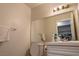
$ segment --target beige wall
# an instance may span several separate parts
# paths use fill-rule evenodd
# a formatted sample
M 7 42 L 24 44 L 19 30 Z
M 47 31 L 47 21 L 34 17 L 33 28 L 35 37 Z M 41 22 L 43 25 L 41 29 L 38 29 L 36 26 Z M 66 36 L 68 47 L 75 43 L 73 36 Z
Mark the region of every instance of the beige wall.
M 42 19 L 40 20 L 36 20 L 32 22 L 32 26 L 31 31 L 32 29 L 31 34 L 31 41 L 34 42 L 41 42 L 41 39 L 40 34 L 43 33 L 44 33 L 44 20 Z
M 71 15 L 69 17 L 69 14 L 65 14 L 67 15 L 61 13 L 71 12 L 69 11 L 75 12 L 73 11 L 77 10 L 78 6 L 78 4 L 70 4 L 70 7 L 66 9 L 60 11 L 54 12 L 53 13 L 53 8 L 58 6 L 62 4 L 53 4 L 55 5 L 51 4 L 43 4 L 41 5 L 37 6 L 39 7 L 32 8 L 32 20 L 33 22 L 37 20 L 42 20 L 44 18 L 49 17 L 51 20 L 52 18 L 54 22 L 55 20 L 54 21 L 55 18 L 58 19 L 65 19 L 71 17 L 73 19 Z M 78 22 L 76 20 L 78 20 L 78 18 L 75 18 L 75 20 L 77 23 L 74 24 L 78 24 Z M 78 25 L 75 26 L 77 26 L 76 28 L 77 34 L 78 32 Z M 54 15 L 58 15 L 59 14 L 63 14 L 59 16 L 56 16 Z M 52 29 L 53 31 L 57 31 L 54 29 L 56 28 Z M 54 23 L 52 26 L 56 26 Z M 49 16 L 55 16 L 55 17 L 51 17 Z M 45 30 L 47 30 L 46 28 Z M 75 13 L 74 14 L 75 16 Z M 77 15 L 77 14 L 76 13 L 76 15 Z M 64 15 L 64 16 L 63 17 L 63 15 Z M 52 23 L 52 22 L 51 21 L 51 23 Z M 49 26 L 48 25 L 48 27 L 49 27 Z M 32 33 L 32 35 L 33 35 L 33 34 Z M 78 34 L 78 36 L 79 36 L 79 35 Z M 31 39 L 32 41 L 32 38 Z M 78 37 L 78 39 L 79 39 L 79 38 Z M 37 40 L 38 40 L 38 39 L 37 38 Z M 49 39 L 49 41 L 50 41 L 50 40 Z
M 11 27 L 15 27 L 16 29 L 16 31 L 10 31 L 10 40 L 8 42 L 4 43 L 0 46 L 0 55 L 10 55 L 8 56 L 13 55 L 13 56 L 20 55 L 25 55 L 26 54 L 26 50 L 30 47 L 30 23 L 31 17 L 30 19 L 31 15 L 31 9 L 27 6 L 24 4 L 0 4 L 0 25 Z
M 52 12 L 54 7 L 58 7 L 56 6 L 63 4 L 61 3 L 52 3 L 54 4 L 50 3 L 46 3 L 41 5 L 40 5 L 34 8 L 32 8 L 32 20 L 39 19 L 37 18 L 42 18 L 48 16 L 52 13 L 54 12 Z
M 53 12 L 53 8 L 57 7 L 61 5 L 64 5 L 66 3 L 53 3 L 55 4 L 50 3 L 46 3 L 44 4 L 37 6 L 39 7 L 32 8 L 32 20 L 40 19 L 41 18 L 48 17 L 62 13 L 66 12 L 77 9 L 77 3 L 68 4 L 70 5 L 69 8 L 59 11 L 55 12 Z
M 79 2 L 78 4 L 78 10 L 74 11 L 74 15 L 76 19 L 76 22 L 75 20 L 76 23 L 77 33 L 78 41 L 79 39 Z
M 56 25 L 58 21 L 65 20 L 66 19 L 70 19 L 71 17 L 71 13 L 69 12 L 67 13 L 62 14 L 54 16 L 53 16 L 46 18 L 38 20 L 32 21 L 32 26 L 33 24 L 32 28 L 33 26 L 33 31 L 31 31 L 35 33 L 32 33 L 32 37 L 34 37 L 30 39 L 32 39 L 32 41 L 37 41 L 38 42 L 40 40 L 38 36 L 38 33 L 45 33 L 45 36 L 47 41 L 51 41 L 52 39 L 52 33 L 57 33 Z M 35 36 L 36 37 L 33 36 L 34 34 Z M 34 40 L 34 39 L 35 39 L 36 40 Z

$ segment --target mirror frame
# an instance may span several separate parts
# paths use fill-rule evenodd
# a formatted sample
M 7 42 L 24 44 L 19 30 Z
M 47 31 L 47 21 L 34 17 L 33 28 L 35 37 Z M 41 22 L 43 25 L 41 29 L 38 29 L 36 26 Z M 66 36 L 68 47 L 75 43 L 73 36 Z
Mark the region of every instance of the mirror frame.
M 71 24 L 71 29 L 72 39 L 73 37 L 72 41 L 75 41 L 76 39 L 75 27 L 73 15 L 73 12 L 71 10 L 70 15 L 71 18 L 61 19 L 62 20 L 57 20 L 56 23 L 59 22 L 64 21 L 70 20 Z M 58 32 L 57 23 L 56 25 L 56 32 L 58 35 Z

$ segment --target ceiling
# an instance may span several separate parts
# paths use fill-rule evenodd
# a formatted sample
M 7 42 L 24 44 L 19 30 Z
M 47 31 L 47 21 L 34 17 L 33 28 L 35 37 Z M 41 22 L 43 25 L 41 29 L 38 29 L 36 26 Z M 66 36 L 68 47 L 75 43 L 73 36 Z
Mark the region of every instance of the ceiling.
M 41 3 L 27 3 L 25 4 L 31 8 L 38 7 L 36 6 L 43 4 Z
M 42 4 L 45 4 L 43 3 L 24 3 L 31 8 L 37 7 L 38 6 Z M 64 3 L 46 3 L 53 7 L 55 7 L 59 5 L 66 4 Z

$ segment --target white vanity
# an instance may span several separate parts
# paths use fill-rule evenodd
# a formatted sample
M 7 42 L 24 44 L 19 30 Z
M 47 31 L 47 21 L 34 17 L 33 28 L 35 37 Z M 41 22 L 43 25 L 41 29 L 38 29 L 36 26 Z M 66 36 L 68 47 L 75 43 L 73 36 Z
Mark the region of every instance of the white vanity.
M 69 41 L 67 42 L 51 42 L 47 43 L 47 55 L 50 56 L 79 56 L 79 41 Z
M 34 43 L 33 46 L 34 44 L 32 51 L 34 56 L 37 56 L 35 55 L 40 56 L 79 56 L 79 41 L 69 41 L 63 42 L 59 41 L 61 42 L 46 42 L 45 46 L 43 43 Z

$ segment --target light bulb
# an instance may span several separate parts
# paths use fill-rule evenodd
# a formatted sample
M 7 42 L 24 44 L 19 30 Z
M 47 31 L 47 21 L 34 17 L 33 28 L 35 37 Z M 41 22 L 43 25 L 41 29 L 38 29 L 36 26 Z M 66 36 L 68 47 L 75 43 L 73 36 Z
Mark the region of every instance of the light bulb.
M 68 8 L 70 6 L 68 5 L 64 5 L 64 8 Z

